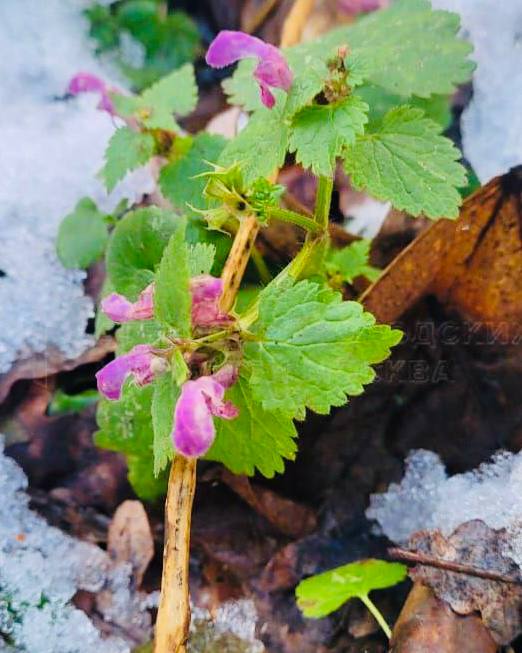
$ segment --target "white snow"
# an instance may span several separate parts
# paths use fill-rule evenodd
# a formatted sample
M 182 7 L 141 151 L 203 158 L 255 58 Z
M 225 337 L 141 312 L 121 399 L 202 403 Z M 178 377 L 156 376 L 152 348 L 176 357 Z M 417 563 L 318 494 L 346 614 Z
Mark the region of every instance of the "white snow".
M 134 629 L 149 636 L 151 619 L 147 609 L 150 605 L 150 598 L 131 589 L 131 566 L 127 562 L 114 567 L 107 553 L 94 545 L 76 540 L 48 524 L 28 508 L 27 479 L 17 464 L 3 453 L 3 441 L 0 436 L 0 490 L 2 498 L 0 505 L 0 642 L 7 636 L 13 645 L 3 650 L 32 653 L 130 653 L 131 645 L 121 637 L 101 638 L 100 633 L 84 612 L 74 607 L 70 601 L 79 588 L 95 593 L 103 589 L 106 599 L 98 608 L 105 620 L 116 622 L 122 632 Z
M 473 471 L 448 477 L 442 461 L 437 454 L 424 450 L 411 451 L 406 460 L 406 472 L 400 484 L 391 484 L 386 494 L 372 494 L 366 515 L 370 519 L 375 519 L 387 537 L 400 544 L 405 544 L 413 532 L 425 529 L 429 530 L 438 529 L 448 536 L 461 524 L 474 519 L 481 519 L 490 527 L 496 529 L 506 528 L 510 535 L 510 548 L 504 552 L 522 568 L 522 453 L 514 454 L 506 452 L 498 452 L 490 462 L 483 464 Z
M 522 161 L 522 0 L 431 0 L 434 8 L 451 10 L 460 13 L 463 27 L 462 35 L 473 43 L 475 49 L 472 57 L 478 65 L 473 77 L 473 98 L 462 118 L 463 150 L 483 184 L 498 174 L 504 173 Z
M 100 182 L 95 177 L 102 165 L 105 146 L 114 129 L 114 123 L 108 115 L 96 110 L 97 98 L 91 95 L 65 100 L 64 95 L 69 79 L 78 71 L 93 72 L 110 81 L 107 71 L 101 69 L 86 38 L 87 26 L 81 13 L 83 3 L 58 0 L 3 0 L 0 4 L 0 88 L 2 145 L 0 159 L 0 269 L 7 275 L 0 278 L 0 373 L 7 371 L 14 361 L 53 346 L 69 357 L 78 356 L 93 340 L 85 335 L 86 320 L 93 315 L 92 301 L 84 295 L 82 287 L 84 272 L 64 270 L 56 257 L 54 241 L 59 223 L 82 196 L 91 196 L 104 210 L 110 210 L 122 196 L 135 197 L 152 189 L 151 177 L 139 170 L 133 179 L 127 180 L 108 198 Z

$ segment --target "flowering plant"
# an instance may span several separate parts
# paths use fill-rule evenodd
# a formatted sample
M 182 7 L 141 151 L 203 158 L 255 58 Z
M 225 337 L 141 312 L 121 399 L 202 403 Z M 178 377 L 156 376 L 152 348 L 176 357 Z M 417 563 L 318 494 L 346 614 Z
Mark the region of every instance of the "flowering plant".
M 127 454 L 130 480 L 139 495 L 151 500 L 165 492 L 165 467 L 173 460 L 168 503 L 175 494 L 189 512 L 193 488 L 195 459 L 202 456 L 222 463 L 235 473 L 275 475 L 297 452 L 295 420 L 304 420 L 307 409 L 324 414 L 361 392 L 375 377 L 373 366 L 385 359 L 402 333 L 376 321 L 357 301 L 344 301 L 340 289 L 359 274 L 375 279 L 376 270 L 369 265 L 367 242 L 336 253 L 330 247 L 328 225 L 335 169 L 342 164 L 354 187 L 413 215 L 456 218 L 465 177 L 457 149 L 441 133 L 441 104 L 472 72 L 468 45 L 457 39 L 458 21 L 452 13 L 432 11 L 427 0 L 398 0 L 392 7 L 326 34 L 317 41 L 281 49 L 241 32 L 220 32 L 205 57 L 210 66 L 221 67 L 240 61 L 235 73 L 223 83 L 231 102 L 250 114 L 246 127 L 232 140 L 207 133 L 187 134 L 177 121 L 192 112 L 198 100 L 193 67 L 185 65 L 138 95 L 124 95 L 83 74 L 71 83 L 71 92 L 94 91 L 101 95 L 100 107 L 120 123 L 108 146 L 102 175 L 109 191 L 130 171 L 154 160 L 157 169 L 159 206 L 120 211 L 119 216 L 104 216 L 91 207 L 89 228 L 101 236 L 92 259 L 104 248 L 107 278 L 96 326 L 99 334 L 117 324 L 118 356 L 96 374 L 100 393 L 98 444 Z M 305 236 L 302 250 L 282 269 L 269 268 L 255 247 L 257 231 L 280 220 L 300 226 Z M 295 212 L 284 205 L 284 189 L 273 181 L 288 156 L 317 177 L 316 207 L 312 215 Z M 64 261 L 74 243 L 70 225 L 85 223 L 84 213 L 66 217 L 59 250 Z M 258 282 L 245 303 L 240 287 L 246 267 Z M 164 592 L 157 627 L 162 631 L 169 598 Z M 163 585 L 169 584 L 168 543 Z M 192 492 L 178 489 L 182 483 L 192 484 Z

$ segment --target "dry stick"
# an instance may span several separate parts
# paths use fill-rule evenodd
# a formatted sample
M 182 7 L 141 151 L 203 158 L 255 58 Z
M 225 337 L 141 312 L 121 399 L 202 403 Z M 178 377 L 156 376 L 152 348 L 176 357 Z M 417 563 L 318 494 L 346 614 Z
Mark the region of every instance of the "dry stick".
M 185 653 L 185 644 L 188 637 L 190 622 L 189 576 L 190 528 L 196 481 L 196 460 L 176 455 L 171 467 L 165 510 L 165 543 L 164 548 L 161 597 L 156 624 L 156 633 L 154 649 L 155 653 Z
M 251 20 L 246 21 L 243 27 L 243 31 L 247 33 L 251 34 L 257 31 L 262 25 L 268 16 L 275 8 L 279 1 L 280 0 L 265 0 L 258 10 L 256 12 L 250 19 Z
M 490 571 L 458 562 L 444 560 L 433 556 L 413 551 L 397 548 L 388 548 L 388 555 L 393 559 L 398 559 L 426 566 L 437 568 L 448 571 L 500 582 L 515 584 L 522 584 L 522 579 L 504 575 L 498 572 Z
M 154 653 L 185 653 L 190 623 L 189 577 L 188 573 L 190 550 L 190 525 L 196 481 L 196 461 L 176 455 L 171 468 L 168 486 L 165 516 L 165 540 L 161 595 L 156 625 Z M 259 229 L 257 219 L 250 215 L 241 222 L 222 274 L 224 286 L 221 302 L 222 309 L 228 311 L 232 306 Z M 314 0 L 296 0 L 284 23 L 281 41 L 281 47 L 287 47 L 298 42 L 309 14 L 313 8 Z

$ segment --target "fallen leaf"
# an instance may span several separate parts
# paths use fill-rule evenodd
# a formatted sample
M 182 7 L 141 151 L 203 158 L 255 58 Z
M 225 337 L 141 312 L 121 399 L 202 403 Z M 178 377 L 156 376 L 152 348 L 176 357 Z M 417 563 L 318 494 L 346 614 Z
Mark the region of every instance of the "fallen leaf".
M 521 335 L 522 315 L 522 166 L 518 166 L 505 175 L 494 179 L 465 200 L 459 217 L 455 222 L 442 219 L 433 224 L 417 238 L 394 260 L 377 281 L 360 297 L 366 308 L 375 315 L 378 321 L 392 323 L 423 296 L 433 294 L 449 309 L 457 312 L 462 318 L 481 325 L 500 334 L 516 338 Z
M 131 564 L 136 583 L 136 587 L 140 587 L 145 572 L 154 555 L 154 542 L 146 511 L 140 501 L 126 500 L 117 509 L 109 526 L 107 549 L 115 564 L 127 562 Z
M 429 588 L 419 583 L 415 583 L 395 625 L 390 643 L 390 653 L 493 653 L 497 652 L 497 646 L 478 616 L 473 615 L 467 616 L 459 616 L 444 602 L 436 598 Z
M 459 563 L 514 579 L 514 583 L 502 582 L 424 565 L 417 566 L 410 571 L 410 576 L 416 581 L 429 586 L 438 598 L 449 604 L 456 613 L 463 615 L 479 612 L 484 623 L 489 629 L 494 639 L 500 644 L 507 644 L 522 632 L 522 575 L 518 566 L 505 555 L 509 538 L 505 530 L 493 530 L 480 520 L 473 520 L 460 525 L 450 536 L 445 537 L 438 531 L 421 531 L 413 535 L 409 542 L 409 549 L 432 556 L 439 560 Z

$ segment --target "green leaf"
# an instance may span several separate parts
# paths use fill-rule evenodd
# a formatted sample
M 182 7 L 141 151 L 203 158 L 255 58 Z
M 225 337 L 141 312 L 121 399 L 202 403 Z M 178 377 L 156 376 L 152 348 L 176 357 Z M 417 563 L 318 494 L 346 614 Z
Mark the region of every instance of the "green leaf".
M 136 132 L 127 127 L 120 127 L 114 133 L 109 142 L 105 155 L 105 164 L 101 172 L 103 178 L 108 191 L 111 192 L 119 180 L 124 178 L 127 173 L 147 163 L 154 153 L 155 144 L 153 136 L 147 133 Z
M 87 268 L 103 254 L 108 238 L 108 229 L 104 218 L 104 214 L 99 211 L 95 203 L 90 199 L 85 197 L 78 202 L 73 212 L 66 216 L 60 224 L 57 240 L 57 254 L 65 268 Z
M 345 147 L 354 143 L 357 135 L 364 133 L 364 126 L 367 120 L 368 105 L 358 97 L 353 95 L 338 103 L 330 105 L 316 105 L 304 108 L 294 116 L 290 138 L 289 149 L 296 152 L 296 160 L 306 168 L 311 168 L 314 174 L 328 176 L 333 174 L 336 159 L 342 152 Z
M 171 373 L 165 373 L 158 377 L 153 384 L 152 411 L 152 418 L 154 435 L 153 444 L 154 466 L 154 473 L 156 477 L 165 468 L 172 459 L 175 454 L 171 435 L 173 427 L 173 419 L 175 406 L 180 394 L 180 390 L 174 381 Z
M 376 325 L 372 315 L 363 311 L 363 307 L 357 302 L 343 302 L 340 294 L 311 281 L 303 281 L 293 284 L 291 279 L 287 278 L 271 284 L 260 294 L 259 317 L 251 328 L 255 340 L 246 342 L 244 350 L 246 366 L 251 366 L 252 372 L 249 380 L 253 396 L 268 410 L 281 410 L 298 419 L 304 419 L 306 407 L 318 413 L 327 414 L 331 407 L 344 405 L 348 395 L 362 394 L 365 385 L 374 380 L 375 372 L 370 365 L 380 362 L 389 356 L 391 347 L 401 339 L 402 333 L 385 325 Z
M 179 131 L 179 127 L 175 121 L 172 114 L 184 116 L 192 112 L 196 106 L 198 98 L 194 69 L 190 63 L 164 77 L 143 92 L 140 97 L 140 104 L 142 109 L 150 109 L 151 113 L 150 117 L 142 119 L 143 124 L 150 129 L 162 129 L 175 132 Z
M 450 124 L 452 118 L 450 106 L 450 95 L 432 95 L 427 98 L 420 98 L 416 96 L 407 97 L 394 94 L 379 86 L 369 84 L 365 84 L 355 90 L 355 94 L 368 104 L 370 108 L 368 116 L 369 120 L 366 130 L 372 130 L 376 124 L 380 124 L 386 113 L 391 109 L 407 103 L 412 106 L 423 110 L 426 118 L 433 120 L 439 124 L 442 129 L 446 129 Z
M 155 478 L 153 472 L 153 433 L 151 417 L 151 408 L 153 388 L 149 386 L 141 388 L 129 381 L 124 386 L 122 397 L 119 401 L 101 400 L 98 406 L 97 419 L 99 430 L 95 434 L 94 439 L 97 446 L 124 454 L 127 460 L 129 480 L 137 495 L 144 499 L 154 500 L 165 494 L 166 488 L 166 475 Z
M 277 168 L 283 165 L 288 145 L 289 128 L 281 111 L 276 106 L 273 110 L 263 109 L 258 111 L 252 116 L 244 129 L 232 140 L 226 145 L 220 157 L 219 164 L 226 167 L 236 163 L 240 163 L 244 182 L 248 185 L 259 177 L 268 176 Z
M 214 245 L 206 243 L 197 243 L 189 247 L 189 254 L 188 258 L 189 266 L 189 271 L 190 277 L 192 277 L 204 274 L 209 274 L 213 266 L 216 252 L 216 248 Z
M 361 136 L 354 146 L 348 149 L 345 158 L 345 166 L 354 187 L 365 190 L 378 199 L 391 202 L 394 207 L 416 216 L 422 213 L 433 219 L 441 217 L 456 218 L 462 200 L 456 188 L 464 185 L 466 180 L 465 170 L 457 161 L 461 155 L 451 141 L 440 134 L 440 125 L 424 117 L 421 110 L 405 106 L 388 111 L 378 131 Z
M 179 219 L 175 230 L 164 252 L 156 275 L 154 295 L 154 306 L 155 316 L 159 322 L 172 326 L 180 337 L 191 337 L 191 311 L 190 278 L 188 258 L 188 247 L 185 240 L 186 219 Z
M 132 301 L 136 300 L 140 292 L 154 280 L 154 274 L 163 254 L 164 249 L 175 230 L 180 218 L 172 212 L 154 207 L 149 207 L 130 212 L 118 223 L 111 236 L 107 250 L 106 261 L 108 274 L 115 291 L 124 295 Z
M 226 392 L 225 398 L 233 403 L 239 410 L 239 416 L 233 420 L 216 419 L 217 437 L 206 457 L 221 462 L 234 473 L 253 475 L 256 468 L 265 476 L 269 478 L 284 471 L 284 459 L 294 460 L 297 448 L 294 438 L 297 434 L 293 421 L 283 411 L 267 411 L 253 397 L 247 380 L 240 376 L 239 380 Z
M 331 249 L 324 264 L 329 275 L 334 276 L 338 276 L 344 281 L 351 283 L 357 277 L 362 276 L 373 282 L 379 277 L 381 270 L 370 265 L 369 262 L 369 256 L 371 241 L 367 239 L 360 239 L 341 249 Z
M 183 211 L 190 211 L 191 207 L 202 210 L 207 207 L 203 192 L 207 179 L 197 176 L 212 169 L 210 163 L 217 161 L 226 143 L 225 139 L 220 136 L 204 133 L 200 133 L 194 137 L 192 145 L 186 154 L 180 158 L 163 166 L 160 173 L 159 182 L 162 193 L 177 208 Z
M 140 320 L 138 321 L 132 321 L 121 325 L 116 332 L 116 337 L 118 345 L 117 351 L 117 355 L 121 355 L 128 352 L 135 346 L 139 344 L 154 344 L 160 338 L 162 331 L 161 326 L 154 320 Z
M 475 66 L 468 58 L 473 46 L 457 37 L 460 26 L 458 14 L 442 11 L 433 11 L 428 0 L 398 0 L 388 9 L 370 14 L 346 30 L 345 38 L 350 48 L 349 62 L 352 56 L 363 62 L 367 80 L 383 87 L 398 95 L 428 97 L 433 94 L 448 94 L 453 92 L 458 85 L 469 80 Z
M 372 590 L 388 588 L 401 582 L 407 577 L 407 567 L 399 563 L 392 563 L 375 559 L 369 559 L 348 564 L 308 578 L 300 582 L 296 589 L 296 594 L 298 605 L 306 617 L 319 618 L 326 616 L 339 608 L 347 601 L 353 598 L 366 598 Z

